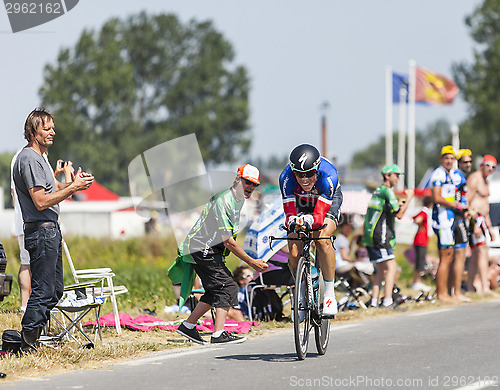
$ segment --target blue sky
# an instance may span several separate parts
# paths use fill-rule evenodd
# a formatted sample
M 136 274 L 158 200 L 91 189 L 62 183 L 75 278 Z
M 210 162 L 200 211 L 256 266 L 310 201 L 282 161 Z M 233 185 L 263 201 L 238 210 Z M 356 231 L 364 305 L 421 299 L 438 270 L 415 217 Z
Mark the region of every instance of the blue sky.
M 134 0 L 80 0 L 79 4 L 67 14 L 46 24 L 24 32 L 12 34 L 5 9 L 0 9 L 0 42 L 3 56 L 0 65 L 0 103 L 2 118 L 0 152 L 17 150 L 25 144 L 22 129 L 27 114 L 39 104 L 38 91 L 42 84 L 44 64 L 55 62 L 59 49 L 73 46 L 84 28 L 98 28 L 110 17 L 123 17 L 145 10 L 150 13 L 176 13 L 184 23 L 193 18 L 200 20 L 211 19 L 215 25 L 233 45 L 236 53 L 235 62 L 246 67 L 251 78 L 250 119 L 253 142 L 251 156 L 287 155 L 296 144 L 307 142 L 320 146 L 320 105 L 325 100 L 331 104 L 327 113 L 328 133 L 328 151 L 337 155 L 340 163 L 347 163 L 354 152 L 366 147 L 385 133 L 385 105 L 384 75 L 387 64 L 400 73 L 408 72 L 408 61 L 413 58 L 419 65 L 451 77 L 451 63 L 463 61 L 472 62 L 473 46 L 463 19 L 481 2 L 477 0 L 460 1 L 452 0 L 360 0 L 356 1 L 318 0 L 307 2 L 296 0 L 251 1 L 221 0 Z M 466 106 L 459 96 L 452 106 L 416 107 L 416 126 L 420 129 L 441 118 L 458 123 L 466 117 Z M 393 125 L 399 124 L 395 115 Z

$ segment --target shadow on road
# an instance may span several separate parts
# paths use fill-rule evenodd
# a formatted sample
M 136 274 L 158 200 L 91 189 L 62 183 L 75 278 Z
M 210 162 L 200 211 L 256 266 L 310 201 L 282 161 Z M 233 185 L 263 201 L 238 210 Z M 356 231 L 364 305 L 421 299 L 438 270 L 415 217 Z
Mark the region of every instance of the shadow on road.
M 230 360 L 249 361 L 254 361 L 259 360 L 268 362 L 287 363 L 294 363 L 298 361 L 297 355 L 294 352 L 289 354 L 255 354 L 235 355 L 217 356 L 216 359 Z M 307 356 L 308 358 L 320 356 L 316 353 L 308 353 Z

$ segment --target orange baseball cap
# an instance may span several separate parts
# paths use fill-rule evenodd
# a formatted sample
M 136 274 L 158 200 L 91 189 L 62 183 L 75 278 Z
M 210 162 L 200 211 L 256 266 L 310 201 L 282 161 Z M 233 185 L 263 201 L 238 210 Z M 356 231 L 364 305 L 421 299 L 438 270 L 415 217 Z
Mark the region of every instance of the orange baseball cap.
M 492 163 L 493 165 L 497 165 L 497 161 L 495 157 L 487 154 L 487 155 L 484 156 L 481 164 L 488 163 Z
M 260 184 L 259 178 L 260 174 L 259 170 L 255 167 L 249 164 L 244 164 L 246 165 L 240 166 L 237 170 L 237 176 L 248 180 L 256 184 Z

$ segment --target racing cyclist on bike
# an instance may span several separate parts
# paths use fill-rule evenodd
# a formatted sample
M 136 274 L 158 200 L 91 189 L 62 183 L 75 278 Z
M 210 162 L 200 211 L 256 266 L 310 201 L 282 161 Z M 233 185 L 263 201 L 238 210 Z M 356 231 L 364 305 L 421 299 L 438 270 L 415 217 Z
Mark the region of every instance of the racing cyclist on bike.
M 289 163 L 280 176 L 280 186 L 286 219 L 285 225 L 291 232 L 287 238 L 297 238 L 297 231 L 306 228 L 318 228 L 325 224 L 325 228 L 312 234 L 315 238 L 332 236 L 337 227 L 343 198 L 336 168 L 331 162 L 321 156 L 317 148 L 308 144 L 302 144 L 293 149 L 290 155 Z M 334 289 L 335 267 L 335 254 L 331 240 L 317 240 L 316 244 L 320 265 L 325 283 L 323 311 L 322 315 L 328 318 L 338 313 Z M 300 241 L 289 240 L 289 266 L 294 277 L 295 277 L 302 246 Z M 305 291 L 301 291 L 301 302 L 304 302 L 303 295 Z

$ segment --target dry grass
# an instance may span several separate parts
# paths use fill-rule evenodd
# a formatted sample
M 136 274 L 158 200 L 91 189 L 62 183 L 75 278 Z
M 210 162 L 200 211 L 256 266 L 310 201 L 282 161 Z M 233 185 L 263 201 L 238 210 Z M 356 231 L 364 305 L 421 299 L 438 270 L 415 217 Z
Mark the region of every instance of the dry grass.
M 124 361 L 148 356 L 155 352 L 189 347 L 193 345 L 175 332 L 169 332 L 162 330 L 154 330 L 147 332 L 132 331 L 124 328 L 122 336 L 118 336 L 113 328 L 103 328 L 103 342 L 98 344 L 94 349 L 86 349 L 78 348 L 75 342 L 66 342 L 57 350 L 42 346 L 37 354 L 27 355 L 20 357 L 10 356 L 0 360 L 0 371 L 8 375 L 2 382 L 57 374 L 73 370 L 98 368 Z M 399 315 L 400 312 L 388 309 L 353 310 L 339 313 L 334 322 L 360 321 L 392 315 Z M 251 338 L 266 336 L 284 329 L 291 329 L 294 325 L 289 322 L 263 322 L 253 328 L 247 337 Z M 454 306 L 438 302 L 434 303 L 428 301 L 420 303 L 407 303 L 403 305 L 411 312 Z M 2 329 L 20 329 L 20 316 L 10 313 L 0 313 L 0 322 Z M 489 295 L 470 294 L 474 302 L 481 302 L 498 298 Z M 178 318 L 171 314 L 161 313 L 157 316 L 164 320 L 172 320 Z M 133 317 L 142 313 L 137 310 L 130 313 Z M 289 307 L 285 307 L 285 315 L 290 312 Z M 208 339 L 209 335 L 201 335 Z

